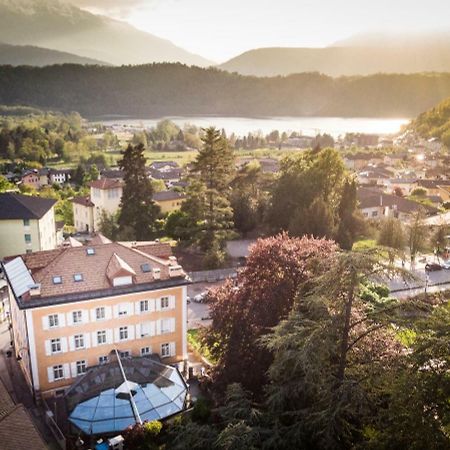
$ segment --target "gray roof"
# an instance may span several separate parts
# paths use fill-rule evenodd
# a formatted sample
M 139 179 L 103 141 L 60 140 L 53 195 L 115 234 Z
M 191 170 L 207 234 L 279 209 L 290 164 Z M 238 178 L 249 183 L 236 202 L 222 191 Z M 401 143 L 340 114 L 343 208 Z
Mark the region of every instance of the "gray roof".
M 57 200 L 51 199 L 12 193 L 2 193 L 0 196 L 0 220 L 29 219 L 41 219 L 55 204 Z
M 155 192 L 153 195 L 153 200 L 156 201 L 164 201 L 173 200 L 184 199 L 185 195 L 176 191 L 168 190 L 166 191 Z

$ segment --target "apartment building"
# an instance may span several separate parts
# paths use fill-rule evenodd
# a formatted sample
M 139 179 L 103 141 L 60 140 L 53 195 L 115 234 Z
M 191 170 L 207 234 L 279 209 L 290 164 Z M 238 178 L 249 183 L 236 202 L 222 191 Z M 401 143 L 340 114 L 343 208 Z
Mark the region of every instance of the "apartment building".
M 16 193 L 2 193 L 0 196 L 0 259 L 7 256 L 46 250 L 56 249 L 57 244 L 56 227 L 54 209 L 56 200 L 18 194 Z
M 189 282 L 183 270 L 174 257 L 165 258 L 150 254 L 152 246 L 145 246 L 146 252 L 118 243 L 105 243 L 99 245 L 68 247 L 46 252 L 22 255 L 7 262 L 3 265 L 9 287 L 14 348 L 30 387 L 39 395 L 48 396 L 59 393 L 66 389 L 90 367 L 108 362 L 111 352 L 116 348 L 124 357 L 158 354 L 164 364 L 179 362 L 187 359 L 186 327 L 187 323 L 186 290 Z M 160 250 L 162 243 L 153 247 Z

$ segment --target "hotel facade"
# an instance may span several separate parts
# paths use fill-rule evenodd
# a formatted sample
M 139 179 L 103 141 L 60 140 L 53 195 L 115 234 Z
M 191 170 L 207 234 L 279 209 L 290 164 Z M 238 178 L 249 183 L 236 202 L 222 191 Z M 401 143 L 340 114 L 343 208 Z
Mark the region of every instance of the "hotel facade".
M 24 255 L 4 263 L 3 268 L 9 286 L 13 340 L 15 352 L 30 387 L 37 395 L 46 397 L 62 393 L 80 376 L 86 373 L 88 368 L 109 362 L 110 353 L 117 349 L 122 357 L 157 354 L 166 365 L 187 360 L 187 287 L 189 281 L 182 268 L 170 254 L 170 246 L 158 243 L 137 247 L 116 243 L 106 243 L 87 247 L 72 247 Z

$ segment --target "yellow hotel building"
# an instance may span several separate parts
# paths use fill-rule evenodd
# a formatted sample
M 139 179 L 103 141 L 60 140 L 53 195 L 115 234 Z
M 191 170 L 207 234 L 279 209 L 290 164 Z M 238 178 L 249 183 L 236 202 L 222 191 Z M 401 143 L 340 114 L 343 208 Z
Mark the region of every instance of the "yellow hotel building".
M 2 264 L 9 288 L 14 349 L 30 387 L 37 395 L 48 396 L 60 394 L 90 367 L 106 363 L 112 350 L 117 348 L 122 357 L 158 354 L 162 362 L 167 364 L 187 360 L 187 285 L 189 281 L 182 268 L 171 255 L 169 245 L 152 242 L 140 247 L 127 246 L 119 243 L 107 242 L 89 246 L 71 247 L 22 255 Z

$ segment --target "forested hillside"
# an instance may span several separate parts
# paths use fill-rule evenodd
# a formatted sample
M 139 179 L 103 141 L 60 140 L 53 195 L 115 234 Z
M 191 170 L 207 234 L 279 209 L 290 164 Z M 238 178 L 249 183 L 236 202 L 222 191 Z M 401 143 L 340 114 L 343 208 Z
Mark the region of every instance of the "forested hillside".
M 40 68 L 0 66 L 0 103 L 7 105 L 25 105 L 67 111 L 77 111 L 83 115 L 90 117 L 97 115 L 126 115 L 143 116 L 212 114 L 258 116 L 306 116 L 413 117 L 450 95 L 450 74 L 378 75 L 363 77 L 346 77 L 334 79 L 317 73 L 298 74 L 286 77 L 260 78 L 228 73 L 211 68 L 205 69 L 177 64 L 157 64 L 137 66 L 107 67 L 83 66 L 67 64 Z
M 450 97 L 429 110 L 419 115 L 417 119 L 412 124 L 413 129 L 425 138 L 438 137 L 448 147 L 450 147 Z

